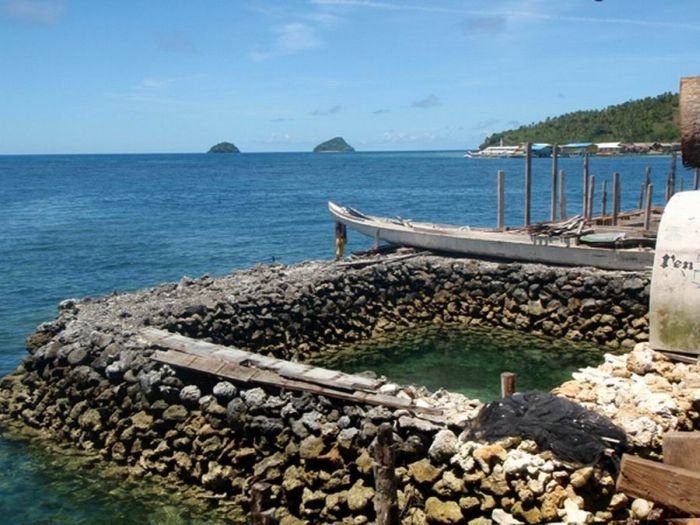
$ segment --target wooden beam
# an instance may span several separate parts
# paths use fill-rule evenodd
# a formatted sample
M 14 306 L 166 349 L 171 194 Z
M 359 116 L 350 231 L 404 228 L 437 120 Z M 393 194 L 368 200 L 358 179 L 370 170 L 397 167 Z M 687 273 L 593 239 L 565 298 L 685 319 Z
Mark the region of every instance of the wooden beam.
M 273 371 L 284 377 L 305 381 L 341 389 L 353 390 L 358 389 L 373 392 L 385 382 L 379 380 L 345 373 L 258 354 L 237 348 L 220 345 L 152 328 L 144 328 L 138 334 L 149 343 L 156 346 L 178 351 L 188 355 L 194 355 L 204 357 L 214 357 L 234 364 L 255 366 L 257 369 Z
M 326 387 L 316 384 L 286 378 L 274 372 L 245 366 L 222 360 L 212 356 L 204 356 L 190 355 L 175 351 L 156 351 L 151 357 L 154 361 L 239 382 L 248 383 L 254 383 L 331 397 L 360 404 L 367 404 L 387 407 L 397 409 L 405 409 L 437 415 L 442 414 L 442 410 L 432 407 L 423 407 L 415 405 L 413 401 L 391 396 L 360 391 L 350 392 Z
M 678 467 L 652 461 L 625 454 L 622 459 L 621 466 L 621 471 L 617 481 L 617 490 L 632 496 L 642 498 L 695 515 L 700 514 L 700 473 Z
M 685 432 L 675 431 L 664 434 L 663 443 L 663 460 L 665 464 L 680 467 L 700 473 L 700 432 Z

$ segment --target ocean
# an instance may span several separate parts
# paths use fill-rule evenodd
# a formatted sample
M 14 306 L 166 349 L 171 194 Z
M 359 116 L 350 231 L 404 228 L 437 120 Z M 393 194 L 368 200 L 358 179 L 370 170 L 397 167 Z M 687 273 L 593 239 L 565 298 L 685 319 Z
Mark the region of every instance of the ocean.
M 462 152 L 383 152 L 379 153 L 324 154 L 297 153 L 213 155 L 195 154 L 0 156 L 0 376 L 14 369 L 24 357 L 24 340 L 38 324 L 55 316 L 57 304 L 64 299 L 132 290 L 190 276 L 221 275 L 256 264 L 333 258 L 334 251 L 334 222 L 327 210 L 328 199 L 372 214 L 441 223 L 488 227 L 496 224 L 496 172 L 505 170 L 506 225 L 521 226 L 523 221 L 524 160 L 520 159 L 465 159 Z M 41 454 L 20 442 L 0 438 L 0 523 L 105 523 L 118 499 L 110 485 L 93 484 L 89 476 L 80 490 L 74 489 L 83 475 L 60 466 L 49 470 Z M 596 176 L 595 210 L 599 208 L 600 186 L 605 178 L 610 189 L 613 171 L 621 173 L 622 209 L 637 208 L 645 167 L 651 168 L 655 205 L 662 205 L 671 157 L 593 157 L 590 162 L 590 173 Z M 551 159 L 533 159 L 532 222 L 549 219 Z M 566 170 L 568 215 L 581 213 L 582 159 L 568 158 L 559 160 L 559 168 Z M 129 503 L 134 523 L 163 523 L 162 507 Z M 372 240 L 349 231 L 348 251 L 371 248 Z M 403 380 L 421 377 L 421 368 L 435 362 L 416 359 L 412 376 L 401 370 Z M 677 179 L 684 179 L 685 189 L 692 185 L 692 173 L 679 165 Z M 386 372 L 393 369 L 391 362 L 371 363 Z M 70 497 L 84 489 L 97 491 L 91 496 Z M 508 337 L 498 337 L 493 344 L 507 344 Z M 59 503 L 60 514 L 50 514 Z M 429 344 L 421 355 L 431 353 Z

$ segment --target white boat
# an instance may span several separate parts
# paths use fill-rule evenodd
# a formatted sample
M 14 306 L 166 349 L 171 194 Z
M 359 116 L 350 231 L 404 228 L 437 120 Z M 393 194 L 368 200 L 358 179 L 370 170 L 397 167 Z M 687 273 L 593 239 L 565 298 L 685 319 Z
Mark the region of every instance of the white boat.
M 524 157 L 527 153 L 521 144 L 517 146 L 490 146 L 482 150 L 476 151 L 468 151 L 465 155 L 465 157 L 472 158 L 509 158 Z
M 605 248 L 576 244 L 571 237 L 551 237 L 543 235 L 532 235 L 523 231 L 503 232 L 490 230 L 420 222 L 367 215 L 349 207 L 344 207 L 329 201 L 328 206 L 330 212 L 337 220 L 350 228 L 374 239 L 377 246 L 381 240 L 395 245 L 409 246 L 441 252 L 462 254 L 479 258 L 507 261 L 520 261 L 569 266 L 589 266 L 612 270 L 640 271 L 648 269 L 653 265 L 654 250 L 647 247 L 622 248 Z

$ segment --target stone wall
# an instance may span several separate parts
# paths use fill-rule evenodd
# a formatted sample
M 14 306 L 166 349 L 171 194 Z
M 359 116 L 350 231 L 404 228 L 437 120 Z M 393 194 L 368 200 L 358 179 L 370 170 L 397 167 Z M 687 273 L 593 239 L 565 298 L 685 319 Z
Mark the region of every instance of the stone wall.
M 610 466 L 568 465 L 532 442 L 515 438 L 489 444 L 470 441 L 464 431 L 479 409 L 478 403 L 444 391 L 432 394 L 420 388 L 387 385 L 385 393 L 415 398 L 446 410 L 444 419 L 430 420 L 405 412 L 355 405 L 317 396 L 227 383 L 161 366 L 148 359 L 153 350 L 135 335 L 139 327 L 152 326 L 286 358 L 307 358 L 328 347 L 427 324 L 496 325 L 553 336 L 589 340 L 615 348 L 646 340 L 648 280 L 644 275 L 577 269 L 554 269 L 536 265 L 509 265 L 427 256 L 391 263 L 383 262 L 355 269 L 324 261 L 291 266 L 262 266 L 216 279 L 205 277 L 127 294 L 61 302 L 58 318 L 40 326 L 28 340 L 29 356 L 16 372 L 0 381 L 0 420 L 42 429 L 52 439 L 99 451 L 104 458 L 126 466 L 132 473 L 203 486 L 247 506 L 251 485 L 259 480 L 271 483 L 265 502 L 284 523 L 360 523 L 372 521 L 374 487 L 370 447 L 381 422 L 393 425 L 403 523 L 505 523 L 512 519 L 535 523 L 557 520 L 606 519 L 629 516 L 630 501 L 615 492 Z M 587 386 L 586 379 L 563 386 L 563 394 L 601 409 L 616 402 L 623 380 L 646 384 L 646 377 L 664 376 L 651 386 L 669 389 L 662 403 L 658 395 L 641 407 L 648 419 L 640 428 L 627 428 L 629 405 L 615 413 L 631 435 L 633 446 L 652 455 L 659 442 L 635 437 L 669 428 L 693 428 L 692 383 L 698 370 L 667 364 L 637 352 L 618 359 L 617 368 L 604 373 L 617 381 Z M 648 365 L 635 369 L 635 363 L 648 359 Z

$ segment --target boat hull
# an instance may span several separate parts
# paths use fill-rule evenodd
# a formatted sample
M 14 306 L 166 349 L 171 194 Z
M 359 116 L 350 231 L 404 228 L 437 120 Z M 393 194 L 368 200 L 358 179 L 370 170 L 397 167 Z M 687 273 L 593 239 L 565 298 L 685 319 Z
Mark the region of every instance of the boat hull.
M 654 254 L 652 250 L 624 249 L 610 249 L 561 244 L 556 244 L 546 239 L 533 239 L 530 235 L 524 234 L 497 232 L 388 219 L 365 215 L 348 208 L 329 202 L 329 210 L 336 219 L 352 229 L 377 240 L 382 240 L 391 244 L 409 246 L 436 251 L 453 253 L 495 260 L 531 262 L 568 266 L 589 266 L 612 270 L 641 271 L 652 267 Z

